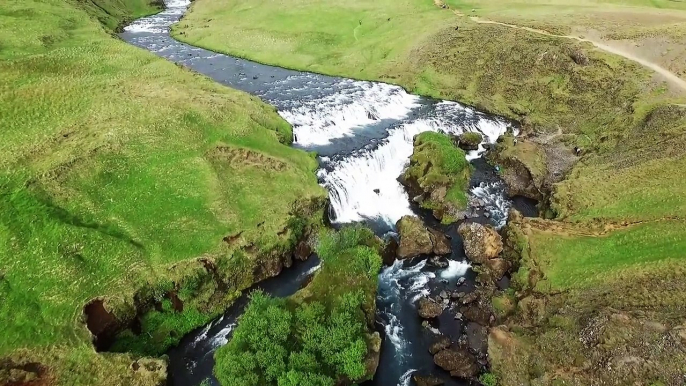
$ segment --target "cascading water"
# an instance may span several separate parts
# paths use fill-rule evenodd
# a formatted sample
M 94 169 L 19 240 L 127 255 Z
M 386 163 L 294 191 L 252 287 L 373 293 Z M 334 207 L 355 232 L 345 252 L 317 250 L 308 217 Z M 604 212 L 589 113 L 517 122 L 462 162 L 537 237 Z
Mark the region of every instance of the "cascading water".
M 157 15 L 141 19 L 126 27 L 121 37 L 127 41 L 208 76 L 221 83 L 256 95 L 277 108 L 281 116 L 294 126 L 294 146 L 318 152 L 320 161 L 319 180 L 330 192 L 332 222 L 339 224 L 363 222 L 373 227 L 380 235 L 392 231 L 396 222 L 404 215 L 416 215 L 409 198 L 397 179 L 407 165 L 413 150 L 413 137 L 426 130 L 453 134 L 474 131 L 483 134 L 484 142 L 466 157 L 475 161 L 485 150 L 484 143 L 493 143 L 508 127 L 507 122 L 453 102 L 438 101 L 409 94 L 399 87 L 380 83 L 350 80 L 271 67 L 193 47 L 176 41 L 169 36 L 169 27 L 180 19 L 190 3 L 186 0 L 166 0 L 167 10 Z M 398 261 L 380 272 L 377 306 L 378 317 L 385 335 L 379 369 L 372 385 L 409 385 L 412 373 L 430 370 L 434 363 L 425 348 L 437 331 L 445 332 L 446 326 L 425 328 L 417 317 L 415 303 L 420 297 L 429 295 L 439 282 L 454 286 L 457 279 L 470 273 L 459 244 L 453 241 L 453 254 L 444 268 L 433 267 L 426 260 Z M 212 352 L 226 342 L 247 300 L 243 297 L 221 318 L 187 336 L 179 347 L 170 352 L 170 376 L 172 384 L 197 385 L 206 378 L 212 379 Z M 504 195 L 504 186 L 496 179 L 474 180 L 470 193 L 473 201 L 479 202 L 493 224 L 500 227 L 504 224 L 510 204 Z M 288 271 L 259 287 L 276 296 L 288 296 L 319 267 L 309 262 L 297 271 Z

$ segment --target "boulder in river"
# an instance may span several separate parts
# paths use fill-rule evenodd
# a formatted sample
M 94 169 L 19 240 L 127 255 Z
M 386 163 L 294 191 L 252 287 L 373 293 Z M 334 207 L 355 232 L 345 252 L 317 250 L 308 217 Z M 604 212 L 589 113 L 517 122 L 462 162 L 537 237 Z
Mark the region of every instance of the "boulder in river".
M 412 376 L 412 377 L 414 381 L 417 386 L 439 386 L 444 384 L 445 383 L 442 379 L 432 376 L 428 376 L 416 375 L 416 374 Z
M 488 343 L 488 331 L 486 327 L 477 323 L 473 322 L 468 322 L 465 328 L 465 333 L 469 347 L 472 351 L 478 353 L 480 357 L 487 355 Z
M 470 164 L 466 161 L 464 151 L 455 146 L 449 135 L 432 132 L 426 132 L 418 135 L 414 138 L 414 150 L 410 160 L 410 165 L 398 179 L 405 187 L 412 198 L 423 208 L 431 211 L 435 218 L 445 223 L 451 223 L 464 218 L 467 207 L 467 193 L 471 171 Z
M 383 263 L 387 265 L 391 265 L 395 262 L 396 258 L 396 253 L 399 245 L 397 240 L 392 237 L 385 241 L 381 254 L 382 259 Z
M 442 305 L 439 304 L 433 301 L 428 298 L 421 298 L 418 303 L 418 312 L 420 316 L 425 319 L 429 319 L 438 317 L 442 313 L 443 309 Z
M 476 150 L 478 149 L 479 144 L 483 141 L 483 137 L 480 133 L 476 132 L 466 132 L 454 137 L 453 139 L 456 145 L 460 148 L 467 151 Z
M 403 216 L 396 224 L 400 239 L 397 251 L 397 257 L 401 259 L 409 258 L 432 253 L 440 255 L 447 254 L 451 252 L 450 244 L 446 237 L 440 232 L 436 230 L 428 229 L 419 218 L 412 216 Z
M 450 348 L 438 352 L 434 357 L 434 363 L 438 366 L 447 371 L 450 372 L 451 376 L 464 379 L 468 379 L 477 375 L 479 371 L 479 366 L 475 357 L 466 349 L 454 349 Z
M 470 260 L 476 263 L 483 264 L 488 260 L 496 257 L 503 251 L 503 244 L 501 236 L 496 232 L 494 228 L 489 225 L 484 225 L 477 223 L 462 223 L 458 229 L 458 233 L 463 237 L 465 253 Z
M 445 336 L 441 336 L 441 337 L 432 344 L 431 344 L 429 348 L 429 352 L 433 355 L 434 355 L 440 351 L 445 349 L 449 347 L 451 344 L 451 342 L 449 338 Z

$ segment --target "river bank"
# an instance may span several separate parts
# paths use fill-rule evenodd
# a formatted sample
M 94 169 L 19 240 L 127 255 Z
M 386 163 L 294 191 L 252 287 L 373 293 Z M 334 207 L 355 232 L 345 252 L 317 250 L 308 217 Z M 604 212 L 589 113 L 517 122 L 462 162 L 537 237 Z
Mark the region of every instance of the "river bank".
M 295 6 L 257 2 L 248 7 L 229 0 L 211 2 L 199 0 L 185 19 L 174 28 L 173 36 L 192 44 L 282 66 L 398 83 L 412 92 L 465 102 L 521 121 L 523 130 L 518 145 L 501 149 L 503 159 L 530 180 L 520 189 L 544 198 L 547 221 L 519 221 L 509 230 L 511 251 L 519 262 L 513 290 L 502 293 L 494 303 L 504 327 L 491 329 L 489 350 L 493 370 L 502 384 L 565 383 L 585 385 L 600 379 L 613 385 L 628 380 L 650 384 L 679 384 L 678 347 L 682 347 L 683 297 L 677 294 L 686 277 L 679 263 L 685 257 L 671 240 L 684 240 L 685 201 L 674 194 L 683 190 L 681 166 L 685 158 L 683 95 L 638 64 L 574 41 L 501 25 L 477 23 L 467 16 L 485 12 L 497 20 L 546 30 L 551 24 L 547 16 L 558 4 L 536 5 L 539 14 L 522 9 L 521 16 L 505 15 L 507 7 L 482 1 L 475 7 L 448 1 L 443 9 L 429 2 L 418 4 L 349 3 L 322 8 L 312 1 Z M 566 36 L 572 19 L 594 29 L 608 14 L 623 18 L 636 13 L 607 5 L 606 12 L 586 17 L 585 10 L 575 10 L 580 18 L 560 19 L 555 33 Z M 640 348 L 641 326 L 657 326 L 645 338 L 657 345 L 661 338 L 671 342 L 658 358 Z M 636 31 L 654 28 L 633 18 L 616 33 L 637 37 Z M 594 331 L 604 331 L 601 338 L 587 340 Z M 306 28 L 296 20 L 309 20 Z M 271 22 L 255 24 L 255 18 Z M 578 159 L 571 150 L 579 147 Z M 571 157 L 576 164 L 565 163 Z M 604 364 L 613 364 L 610 372 Z

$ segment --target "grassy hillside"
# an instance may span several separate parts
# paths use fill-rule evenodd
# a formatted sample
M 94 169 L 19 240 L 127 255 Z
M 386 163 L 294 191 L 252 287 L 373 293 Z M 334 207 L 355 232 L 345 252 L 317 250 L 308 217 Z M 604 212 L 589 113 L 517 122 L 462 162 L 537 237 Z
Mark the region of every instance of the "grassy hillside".
M 610 384 L 679 385 L 683 383 L 686 343 L 684 320 L 686 213 L 683 178 L 686 153 L 686 92 L 677 83 L 629 59 L 602 51 L 590 44 L 550 34 L 583 37 L 654 64 L 686 80 L 686 3 L 677 1 L 511 1 L 471 0 L 350 1 L 332 4 L 315 0 L 269 1 L 197 0 L 188 16 L 173 30 L 176 37 L 193 44 L 281 66 L 395 83 L 422 94 L 462 101 L 521 121 L 524 139 L 512 155 L 526 157 L 527 145 L 538 150 L 536 164 L 552 171 L 559 166 L 553 154 L 561 148 L 582 147 L 583 153 L 564 180 L 553 185 L 548 193 L 551 220 L 518 220 L 508 230 L 510 246 L 521 258 L 521 268 L 513 278 L 514 288 L 493 301 L 507 327 L 492 330 L 489 349 L 493 370 L 502 385 L 567 385 Z M 543 30 L 539 32 L 484 22 L 494 21 Z M 543 183 L 547 170 L 535 170 Z
M 131 319 L 144 299 L 158 299 L 176 291 L 185 305 L 183 312 L 170 313 L 173 323 L 159 327 L 168 337 L 172 330 L 180 334 L 201 323 L 230 301 L 235 292 L 270 272 L 262 272 L 256 267 L 275 264 L 300 235 L 324 194 L 314 177 L 315 159 L 306 153 L 288 147 L 292 130 L 272 109 L 246 94 L 228 89 L 111 37 L 112 30 L 122 21 L 159 10 L 144 0 L 9 0 L 0 8 L 0 128 L 0 324 L 0 358 L 11 358 L 0 362 L 0 384 L 35 375 L 67 385 L 154 383 L 153 371 L 130 368 L 131 357 L 96 355 L 83 318 L 83 308 L 92 298 L 103 297 L 106 309 L 121 320 Z M 148 343 L 162 347 L 170 342 L 157 340 Z M 218 292 L 217 273 L 226 287 Z M 41 366 L 25 365 L 40 361 Z

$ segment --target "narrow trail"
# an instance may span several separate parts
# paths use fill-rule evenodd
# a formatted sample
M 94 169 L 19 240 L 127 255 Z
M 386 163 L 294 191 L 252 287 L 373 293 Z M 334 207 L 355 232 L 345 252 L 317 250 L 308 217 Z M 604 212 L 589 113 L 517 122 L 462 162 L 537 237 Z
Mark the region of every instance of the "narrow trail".
M 672 84 L 680 89 L 681 91 L 686 92 L 686 81 L 675 74 L 657 64 L 643 58 L 639 57 L 619 48 L 611 46 L 593 39 L 582 38 L 577 36 L 567 35 L 557 35 L 546 31 L 528 27 L 511 24 L 489 20 L 481 19 L 472 15 L 470 19 L 475 22 L 481 24 L 494 24 L 527 31 L 548 36 L 564 38 L 576 40 L 582 42 L 588 42 L 592 44 L 597 48 L 610 53 L 624 57 L 656 72 L 666 78 Z

